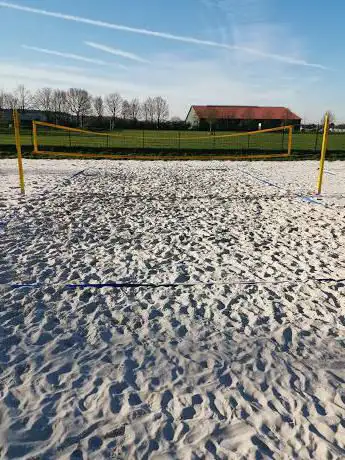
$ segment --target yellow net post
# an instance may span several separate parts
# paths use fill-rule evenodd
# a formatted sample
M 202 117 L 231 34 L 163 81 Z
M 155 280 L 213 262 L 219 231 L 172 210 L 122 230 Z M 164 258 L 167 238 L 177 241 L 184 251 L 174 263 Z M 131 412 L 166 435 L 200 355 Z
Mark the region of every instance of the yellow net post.
M 37 126 L 35 121 L 32 122 L 33 136 L 33 141 L 34 153 L 36 153 L 38 152 L 38 148 L 37 131 Z
M 323 133 L 323 137 L 321 154 L 319 170 L 319 175 L 317 185 L 317 194 L 321 194 L 322 188 L 323 179 L 324 171 L 324 166 L 327 149 L 328 145 L 329 123 L 329 115 L 327 112 L 325 115 L 325 119 Z
M 18 166 L 19 176 L 19 180 L 21 192 L 23 194 L 25 194 L 24 172 L 23 166 L 22 155 L 21 145 L 20 126 L 20 118 L 17 110 L 14 110 L 13 113 L 14 126 L 15 134 L 15 139 L 17 152 Z
M 288 142 L 288 156 L 290 156 L 292 152 L 293 132 L 293 127 L 291 126 L 289 127 Z

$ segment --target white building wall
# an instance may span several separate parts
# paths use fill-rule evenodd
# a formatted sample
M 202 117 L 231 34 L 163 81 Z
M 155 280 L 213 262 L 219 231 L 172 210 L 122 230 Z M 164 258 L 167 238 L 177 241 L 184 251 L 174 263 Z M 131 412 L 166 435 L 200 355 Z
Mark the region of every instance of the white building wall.
M 186 122 L 190 124 L 192 128 L 193 127 L 197 127 L 199 125 L 199 121 L 200 121 L 193 107 L 192 107 L 186 119 Z

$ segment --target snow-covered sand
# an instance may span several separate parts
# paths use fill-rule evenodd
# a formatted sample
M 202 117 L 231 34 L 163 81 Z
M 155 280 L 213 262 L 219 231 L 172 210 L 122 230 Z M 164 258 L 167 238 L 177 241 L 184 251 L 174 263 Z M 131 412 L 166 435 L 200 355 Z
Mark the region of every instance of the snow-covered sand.
M 323 197 L 312 202 L 302 200 L 314 191 L 318 164 L 314 162 L 257 162 L 253 163 L 201 162 L 141 162 L 25 160 L 27 196 L 19 197 L 15 160 L 0 160 L 0 402 L 0 458 L 79 459 L 310 459 L 340 459 L 345 457 L 345 162 L 327 163 Z M 110 284 L 106 287 L 77 288 L 71 284 Z M 19 289 L 13 284 L 33 284 Z

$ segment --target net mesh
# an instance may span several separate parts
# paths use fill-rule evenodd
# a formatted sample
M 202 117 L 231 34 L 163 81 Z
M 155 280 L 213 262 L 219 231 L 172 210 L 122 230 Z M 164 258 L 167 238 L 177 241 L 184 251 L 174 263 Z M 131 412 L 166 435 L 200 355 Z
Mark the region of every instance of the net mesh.
M 236 133 L 212 134 L 193 131 L 174 132 L 164 131 L 148 131 L 131 130 L 115 131 L 110 133 L 98 132 L 72 128 L 40 122 L 34 122 L 34 153 L 57 154 L 68 154 L 93 155 L 101 157 L 105 154 L 118 157 L 132 155 L 150 156 L 152 154 L 164 156 L 181 155 L 192 157 L 196 155 L 218 157 L 230 156 L 235 158 L 239 157 L 257 157 L 286 156 L 291 153 L 292 130 L 290 126 L 246 133 Z

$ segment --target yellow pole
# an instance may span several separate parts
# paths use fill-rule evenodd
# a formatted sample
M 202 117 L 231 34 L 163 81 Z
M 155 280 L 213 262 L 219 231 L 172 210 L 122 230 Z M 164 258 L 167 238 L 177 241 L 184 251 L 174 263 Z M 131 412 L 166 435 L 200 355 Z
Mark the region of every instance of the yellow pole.
M 293 129 L 291 125 L 289 128 L 288 141 L 288 155 L 290 156 L 292 152 L 292 143 L 293 139 L 292 137 L 293 133 Z
M 321 154 L 319 170 L 319 175 L 317 185 L 317 194 L 321 194 L 324 171 L 324 166 L 325 160 L 328 144 L 329 122 L 329 115 L 327 112 L 325 115 L 324 129 L 323 132 L 323 137 Z
M 33 134 L 33 139 L 34 153 L 36 153 L 38 152 L 38 148 L 37 131 L 37 126 L 35 121 L 32 122 Z
M 20 129 L 20 122 L 19 115 L 17 110 L 13 110 L 13 115 L 15 134 L 15 139 L 17 152 L 18 164 L 19 178 L 21 193 L 25 194 L 24 174 L 22 156 L 21 144 Z

